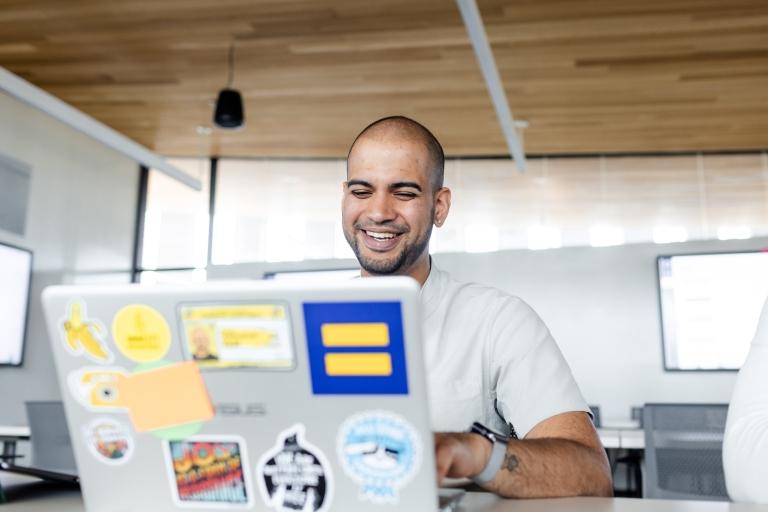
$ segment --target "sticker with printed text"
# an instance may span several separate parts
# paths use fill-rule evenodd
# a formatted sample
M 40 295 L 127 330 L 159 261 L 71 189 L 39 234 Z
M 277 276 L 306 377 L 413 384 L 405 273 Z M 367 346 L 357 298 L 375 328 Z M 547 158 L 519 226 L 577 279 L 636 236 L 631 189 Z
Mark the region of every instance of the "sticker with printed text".
M 170 440 L 165 442 L 166 462 L 169 469 L 173 499 L 176 505 L 181 507 L 228 508 L 249 508 L 253 501 L 245 442 L 242 438 L 235 436 L 195 436 L 185 440 Z
M 257 465 L 257 480 L 263 500 L 273 510 L 283 512 L 305 511 L 314 512 L 324 512 L 330 509 L 333 493 L 333 479 L 329 464 L 323 453 L 305 440 L 305 429 L 303 425 L 297 424 L 279 433 L 275 446 L 261 457 Z
M 338 455 L 344 472 L 353 480 L 361 486 L 360 491 L 361 498 L 375 503 L 398 503 L 398 492 L 415 474 L 420 466 L 422 449 L 417 432 L 405 419 L 393 413 L 385 411 L 367 411 L 348 418 L 340 428 L 337 440 Z
M 295 366 L 295 362 L 291 328 L 286 305 L 278 303 L 264 303 L 260 304 L 196 305 L 182 305 L 179 309 L 184 339 L 184 350 L 188 360 L 193 360 L 202 368 L 220 368 L 247 367 L 277 369 L 290 369 Z
M 114 317 L 112 323 L 112 333 L 116 344 L 121 353 L 135 362 L 144 363 L 160 360 L 164 357 L 170 348 L 171 334 L 168 324 L 163 316 L 157 311 L 149 306 L 138 304 L 133 304 L 123 307 Z

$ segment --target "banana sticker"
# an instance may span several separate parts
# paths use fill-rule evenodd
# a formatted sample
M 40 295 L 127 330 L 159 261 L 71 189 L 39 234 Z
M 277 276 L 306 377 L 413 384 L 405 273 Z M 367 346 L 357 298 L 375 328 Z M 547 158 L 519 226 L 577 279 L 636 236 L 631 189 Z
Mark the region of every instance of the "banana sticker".
M 104 339 L 107 335 L 106 329 L 100 321 L 88 319 L 85 303 L 71 302 L 67 313 L 61 322 L 61 326 L 63 330 L 66 348 L 73 355 L 84 355 L 95 362 L 107 364 L 113 362 L 114 356 L 108 348 Z

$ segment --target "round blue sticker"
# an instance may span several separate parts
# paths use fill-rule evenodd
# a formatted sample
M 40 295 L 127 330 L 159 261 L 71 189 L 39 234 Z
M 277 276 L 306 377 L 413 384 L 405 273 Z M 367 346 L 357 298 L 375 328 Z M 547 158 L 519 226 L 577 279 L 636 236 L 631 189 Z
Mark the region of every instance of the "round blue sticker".
M 421 463 L 421 445 L 416 431 L 405 419 L 393 413 L 385 411 L 367 411 L 348 418 L 341 426 L 338 436 L 338 451 L 343 470 L 352 479 L 361 485 L 361 497 L 376 503 L 394 503 L 398 501 L 398 490 L 413 477 Z

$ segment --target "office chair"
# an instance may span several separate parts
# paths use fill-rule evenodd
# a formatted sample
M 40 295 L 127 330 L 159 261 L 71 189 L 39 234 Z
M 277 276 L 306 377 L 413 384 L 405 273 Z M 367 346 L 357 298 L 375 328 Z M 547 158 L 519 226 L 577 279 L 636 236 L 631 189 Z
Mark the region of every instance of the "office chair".
M 645 456 L 646 474 L 644 480 L 644 497 L 666 499 L 688 499 L 718 501 L 728 501 L 722 459 L 722 445 L 727 413 L 727 404 L 646 404 L 644 408 Z
M 78 478 L 74 456 L 62 402 L 58 401 L 25 402 L 30 430 L 30 439 L 32 447 L 32 458 L 29 465 L 17 465 L 12 462 L 0 462 L 0 470 L 37 477 L 46 480 L 62 482 L 78 483 Z

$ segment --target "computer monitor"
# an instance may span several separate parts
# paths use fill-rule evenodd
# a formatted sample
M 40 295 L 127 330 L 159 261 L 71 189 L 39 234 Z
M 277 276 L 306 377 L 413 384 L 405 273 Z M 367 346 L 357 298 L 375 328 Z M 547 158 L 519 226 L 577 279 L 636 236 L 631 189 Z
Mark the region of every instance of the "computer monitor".
M 32 263 L 32 252 L 28 250 L 6 244 L 0 242 L 0 324 L 2 328 L 0 335 L 0 365 L 18 366 L 22 365 L 29 303 Z
M 754 335 L 761 311 L 768 295 L 768 251 L 662 256 L 657 257 L 664 362 L 665 370 L 738 370 L 744 362 Z

